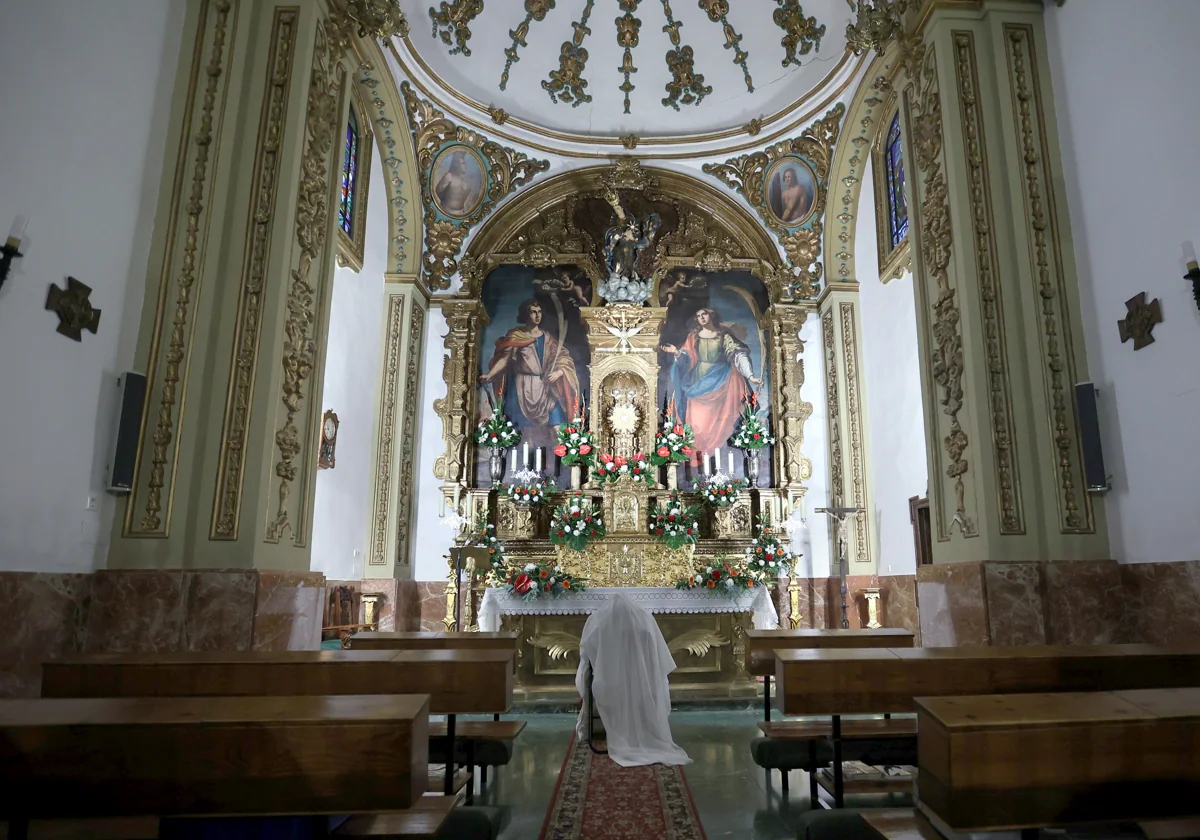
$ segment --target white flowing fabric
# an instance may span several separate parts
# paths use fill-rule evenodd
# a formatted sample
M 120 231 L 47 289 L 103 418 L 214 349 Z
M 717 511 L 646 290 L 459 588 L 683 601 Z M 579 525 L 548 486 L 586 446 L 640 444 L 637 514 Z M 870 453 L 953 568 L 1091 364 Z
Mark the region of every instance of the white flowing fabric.
M 618 592 L 586 620 L 580 643 L 580 663 L 576 678 L 576 685 L 581 697 L 586 698 L 588 667 L 593 671 L 592 693 L 606 733 L 609 756 L 618 764 L 625 767 L 655 764 L 678 765 L 691 763 L 691 758 L 673 742 L 669 726 L 670 698 L 667 675 L 677 666 L 651 613 L 624 594 Z M 581 729 L 589 712 L 585 704 L 578 724 Z

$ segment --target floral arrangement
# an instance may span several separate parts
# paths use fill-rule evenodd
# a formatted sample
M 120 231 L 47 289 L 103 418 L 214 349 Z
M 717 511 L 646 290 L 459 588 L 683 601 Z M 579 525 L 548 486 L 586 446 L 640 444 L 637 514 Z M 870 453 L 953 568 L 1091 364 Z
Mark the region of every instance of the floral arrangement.
M 474 573 L 478 576 L 490 573 L 494 581 L 503 581 L 507 574 L 507 562 L 504 545 L 496 536 L 494 526 L 488 523 L 489 513 L 486 509 L 477 513 L 475 525 L 466 536 L 464 546 L 484 548 L 489 550 L 490 568 L 477 568 Z
M 594 504 L 581 493 L 577 492 L 568 496 L 564 503 L 558 506 L 554 511 L 550 525 L 550 540 L 555 545 L 564 545 L 575 551 L 583 551 L 592 539 L 604 537 L 606 532 L 600 511 Z
M 722 508 L 730 506 L 737 498 L 740 491 L 745 485 L 744 481 L 733 478 L 719 471 L 710 475 L 700 487 L 700 494 L 705 503 L 714 508 Z
M 505 486 L 505 492 L 516 504 L 524 506 L 538 505 L 545 501 L 545 490 L 550 484 L 543 474 L 533 470 L 524 469 L 513 474 L 511 483 Z
M 677 418 L 673 420 L 666 420 L 655 435 L 654 450 L 651 454 L 650 461 L 655 466 L 684 462 L 694 454 L 694 434 L 691 427 Z
M 759 416 L 757 395 L 752 391 L 744 400 L 744 407 L 738 419 L 734 435 L 729 441 L 731 445 L 746 451 L 760 450 L 776 442 L 774 437 L 769 434 L 765 422 Z
M 756 524 L 755 534 L 750 545 L 746 550 L 746 564 L 748 573 L 762 583 L 775 579 L 791 569 L 797 557 L 780 540 L 772 526 L 770 515 L 765 512 L 760 515 Z
M 593 472 L 598 479 L 603 482 L 614 482 L 623 477 L 628 476 L 635 483 L 641 483 L 653 486 L 653 481 L 650 473 L 651 465 L 650 460 L 644 453 L 639 453 L 629 458 L 619 455 L 614 456 L 608 453 L 602 453 L 593 465 Z
M 696 543 L 699 535 L 698 506 L 686 505 L 679 494 L 672 492 L 663 501 L 656 501 L 649 514 L 649 531 L 672 550 L 677 550 L 688 544 Z
M 584 428 L 582 418 L 575 418 L 571 423 L 558 427 L 558 444 L 553 451 L 565 465 L 570 466 L 576 465 L 591 466 L 595 457 L 595 443 L 594 436 Z
M 565 593 L 586 590 L 586 585 L 582 579 L 574 578 L 560 567 L 546 564 L 527 563 L 523 568 L 510 570 L 504 582 L 506 591 L 520 596 L 527 601 L 544 596 L 557 596 Z
M 479 423 L 474 434 L 474 439 L 478 444 L 489 447 L 504 448 L 515 446 L 520 441 L 520 433 L 497 406 L 489 418 Z
M 708 590 L 712 594 L 718 594 L 735 597 L 742 592 L 753 588 L 758 585 L 753 577 L 740 568 L 734 566 L 721 557 L 714 565 L 696 571 L 687 577 L 676 581 L 675 587 L 682 590 L 699 588 Z

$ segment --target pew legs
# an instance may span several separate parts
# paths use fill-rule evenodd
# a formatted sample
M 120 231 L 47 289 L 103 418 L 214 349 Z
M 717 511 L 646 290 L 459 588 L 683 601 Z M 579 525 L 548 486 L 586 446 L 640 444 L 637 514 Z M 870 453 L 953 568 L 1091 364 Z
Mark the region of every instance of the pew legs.
M 465 800 L 466 804 L 473 804 L 476 778 L 475 749 L 475 738 L 470 738 L 467 742 L 467 762 L 469 773 L 467 792 Z
M 834 807 L 840 810 L 843 806 L 843 791 L 844 783 L 842 769 L 842 751 L 841 722 L 840 715 L 833 715 L 832 720 L 832 761 L 834 776 Z
M 769 723 L 771 719 L 771 676 L 767 675 L 764 679 L 764 720 Z
M 456 714 L 447 714 L 447 749 L 444 785 L 444 795 L 451 796 L 454 792 L 454 756 L 456 744 Z
M 816 739 L 810 739 L 808 745 L 809 769 L 809 781 L 810 807 L 815 809 L 819 807 L 819 792 L 817 778 L 816 751 Z

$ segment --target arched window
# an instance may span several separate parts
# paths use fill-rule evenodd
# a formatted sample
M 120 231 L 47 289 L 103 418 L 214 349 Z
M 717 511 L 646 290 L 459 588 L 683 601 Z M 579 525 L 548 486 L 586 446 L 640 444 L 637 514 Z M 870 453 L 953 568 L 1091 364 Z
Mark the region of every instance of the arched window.
M 881 281 L 885 283 L 902 276 L 910 264 L 910 251 L 908 239 L 909 217 L 904 191 L 905 183 L 900 116 L 899 109 L 890 103 L 884 108 L 893 108 L 891 120 L 883 123 L 887 130 L 876 135 L 872 155 L 878 253 Z
M 345 137 L 338 222 L 343 232 L 352 239 L 354 238 L 355 208 L 359 167 L 359 152 L 360 140 L 357 117 L 354 109 L 351 105 Z
M 899 116 L 897 112 L 888 131 L 883 151 L 887 191 L 888 229 L 891 248 L 896 249 L 906 237 L 909 224 L 907 208 L 904 195 L 904 174 Z

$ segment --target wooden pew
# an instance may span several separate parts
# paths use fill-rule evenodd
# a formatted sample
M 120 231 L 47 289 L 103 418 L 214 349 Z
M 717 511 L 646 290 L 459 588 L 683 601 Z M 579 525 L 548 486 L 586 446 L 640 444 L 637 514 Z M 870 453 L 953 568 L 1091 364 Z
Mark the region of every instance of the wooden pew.
M 751 675 L 764 678 L 764 720 L 769 722 L 771 713 L 771 679 L 775 672 L 774 650 L 873 648 L 901 648 L 914 646 L 914 635 L 911 631 L 896 628 L 858 629 L 800 629 L 750 630 L 746 632 L 748 659 L 748 669 Z
M 333 814 L 407 809 L 420 799 L 427 786 L 428 696 L 336 696 L 0 700 L 0 818 L 10 822 L 10 836 L 22 835 L 28 820 L 152 816 Z
M 918 698 L 919 808 L 937 826 L 961 832 L 1024 829 L 1088 822 L 1113 822 L 1200 817 L 1200 687 L 1105 692 Z
M 447 738 L 454 744 L 456 714 L 505 713 L 512 707 L 513 653 L 487 650 L 353 651 L 224 652 L 149 654 L 98 654 L 65 658 L 43 665 L 42 697 L 165 697 L 266 696 L 326 694 L 428 694 L 431 713 L 447 715 Z M 443 782 L 447 794 L 457 788 L 452 749 Z
M 350 650 L 448 650 L 454 649 L 516 651 L 518 644 L 517 633 L 510 632 L 357 632 L 345 640 L 344 648 Z
M 785 715 L 832 715 L 833 793 L 836 806 L 841 807 L 843 796 L 841 714 L 914 713 L 916 697 L 1162 688 L 1200 685 L 1200 645 L 1170 647 L 1146 645 L 1108 645 L 1104 646 L 1034 646 L 1026 647 L 800 650 L 779 650 L 776 654 L 777 693 Z M 902 732 L 882 737 L 900 740 L 913 737 Z

